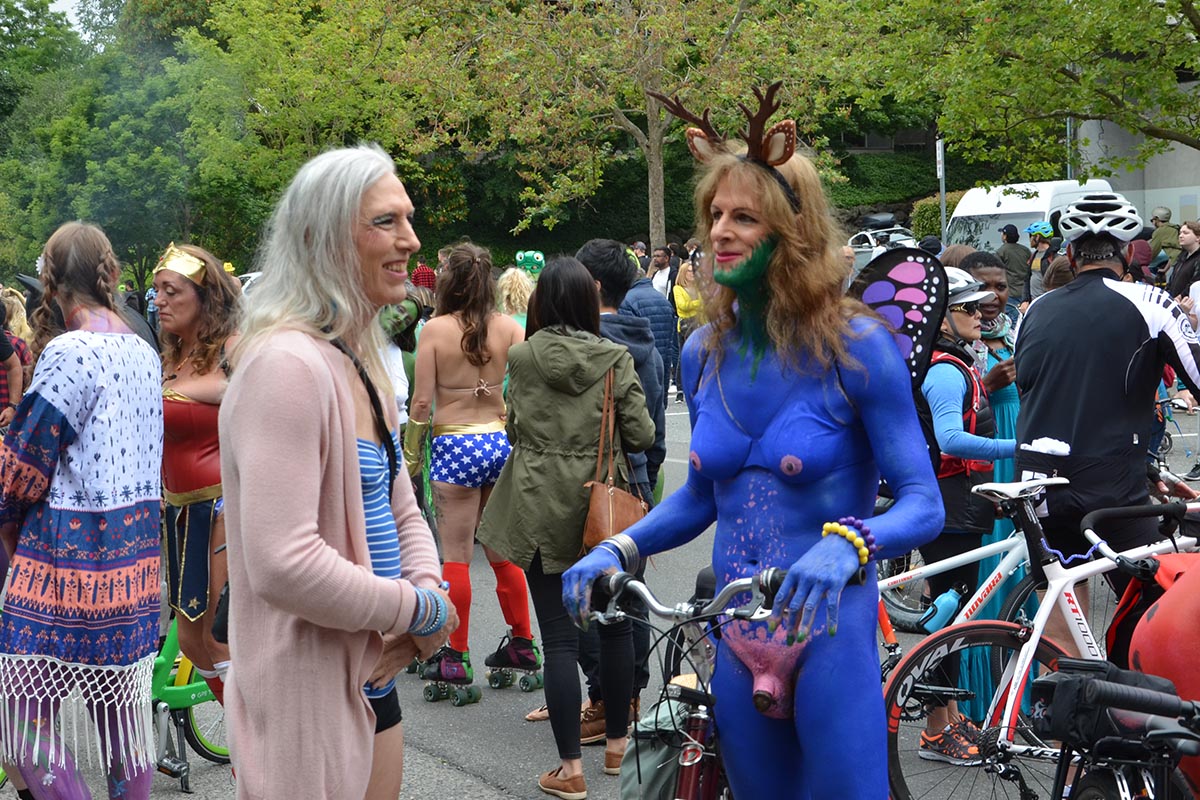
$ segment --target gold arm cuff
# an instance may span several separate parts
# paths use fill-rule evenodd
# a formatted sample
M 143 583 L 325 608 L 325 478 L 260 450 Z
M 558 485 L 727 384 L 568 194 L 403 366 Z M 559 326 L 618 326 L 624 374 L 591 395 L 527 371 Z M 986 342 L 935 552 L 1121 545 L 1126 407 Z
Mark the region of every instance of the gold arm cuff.
M 419 422 L 410 418 L 405 426 L 403 448 L 403 458 L 406 469 L 410 477 L 415 476 L 421 471 L 424 442 L 426 434 L 430 427 L 430 421 Z
M 434 425 L 432 431 L 434 437 L 456 435 L 463 435 L 504 432 L 506 428 L 503 420 L 498 419 L 491 422 L 483 423 L 458 423 Z
M 171 492 L 165 489 L 163 495 L 166 502 L 174 507 L 182 507 L 203 501 L 216 499 L 223 495 L 221 484 L 216 484 L 211 486 L 180 493 Z

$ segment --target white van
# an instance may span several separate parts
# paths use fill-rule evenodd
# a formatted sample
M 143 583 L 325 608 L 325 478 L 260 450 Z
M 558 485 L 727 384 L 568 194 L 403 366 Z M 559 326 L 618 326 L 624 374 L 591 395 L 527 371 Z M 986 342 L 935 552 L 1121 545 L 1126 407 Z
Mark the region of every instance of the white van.
M 1073 180 L 1038 182 L 970 189 L 958 203 L 947 226 L 945 244 L 967 244 L 979 250 L 994 252 L 1002 243 L 1000 229 L 1009 224 L 1013 224 L 1021 235 L 1022 243 L 1027 244 L 1024 229 L 1037 221 L 1049 221 L 1057 231 L 1058 217 L 1065 206 L 1084 195 L 1096 192 L 1111 192 L 1112 188 L 1107 180 L 1091 179 L 1082 184 Z

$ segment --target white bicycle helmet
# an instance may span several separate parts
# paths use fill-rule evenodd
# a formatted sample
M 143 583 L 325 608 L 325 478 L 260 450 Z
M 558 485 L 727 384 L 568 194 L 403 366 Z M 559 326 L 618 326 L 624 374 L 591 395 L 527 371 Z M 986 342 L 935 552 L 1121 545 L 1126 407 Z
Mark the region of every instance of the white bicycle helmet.
M 995 296 L 992 291 L 983 289 L 983 283 L 974 278 L 969 272 L 960 268 L 952 267 L 946 267 L 948 304 L 952 305 L 989 300 Z
M 1120 194 L 1112 193 L 1095 193 L 1086 195 L 1066 207 L 1059 219 L 1058 226 L 1066 242 L 1071 242 L 1086 234 L 1106 234 L 1122 242 L 1129 242 L 1143 230 L 1143 222 L 1135 207 Z

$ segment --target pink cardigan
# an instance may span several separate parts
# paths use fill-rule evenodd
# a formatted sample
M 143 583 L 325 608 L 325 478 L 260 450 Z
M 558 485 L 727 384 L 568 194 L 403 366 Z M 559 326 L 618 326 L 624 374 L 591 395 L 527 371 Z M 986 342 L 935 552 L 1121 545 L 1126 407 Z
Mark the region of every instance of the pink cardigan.
M 317 798 L 352 800 L 364 797 L 371 766 L 374 717 L 362 691 L 382 650 L 381 632 L 405 633 L 416 609 L 414 586 L 433 587 L 442 579 L 435 546 L 403 470 L 395 483 L 392 501 L 401 545 L 403 580 L 388 580 L 372 574 L 365 529 L 349 363 L 331 344 L 298 331 L 283 331 L 271 336 L 238 363 L 220 411 L 220 444 L 229 558 L 231 669 L 225 695 L 230 744 L 237 775 L 237 798 L 291 800 Z M 396 426 L 396 406 L 385 403 L 390 424 Z

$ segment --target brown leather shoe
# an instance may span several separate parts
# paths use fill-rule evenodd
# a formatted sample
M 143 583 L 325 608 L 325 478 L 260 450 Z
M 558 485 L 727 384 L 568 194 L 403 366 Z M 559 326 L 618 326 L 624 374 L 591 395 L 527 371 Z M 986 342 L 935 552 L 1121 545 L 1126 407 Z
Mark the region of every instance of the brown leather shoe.
M 567 800 L 586 800 L 587 796 L 586 784 L 582 774 L 566 779 L 560 778 L 561 766 L 544 774 L 539 778 L 538 785 L 542 792 Z
M 604 763 L 603 772 L 607 775 L 619 775 L 621 764 L 623 757 L 623 753 L 616 753 L 606 749 L 604 756 Z
M 604 701 L 600 700 L 593 703 L 583 710 L 581 717 L 580 744 L 592 744 L 606 741 L 606 718 Z

